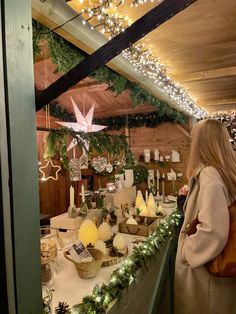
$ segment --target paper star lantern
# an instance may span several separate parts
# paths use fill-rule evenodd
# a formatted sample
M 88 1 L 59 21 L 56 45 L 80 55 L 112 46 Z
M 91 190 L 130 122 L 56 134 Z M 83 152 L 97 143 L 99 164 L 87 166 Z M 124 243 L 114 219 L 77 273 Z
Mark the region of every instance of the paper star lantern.
M 95 132 L 97 132 L 107 127 L 107 126 L 100 125 L 96 125 L 92 123 L 94 112 L 94 103 L 91 107 L 88 112 L 86 116 L 83 116 L 83 115 L 77 106 L 72 97 L 70 97 L 76 117 L 77 123 L 69 122 L 55 122 L 61 125 L 72 129 L 76 132 L 82 131 L 86 133 Z M 68 151 L 74 147 L 78 143 L 74 140 L 72 140 L 72 141 L 68 147 L 67 150 Z M 80 136 L 77 137 L 81 140 Z
M 54 163 L 50 160 L 48 160 L 45 166 L 41 166 L 39 169 L 39 170 L 43 175 L 44 176 L 40 179 L 43 181 L 46 181 L 50 179 L 57 180 L 58 180 L 58 173 L 61 169 L 61 167 L 53 164 Z M 53 175 L 51 175 L 52 173 L 53 171 Z

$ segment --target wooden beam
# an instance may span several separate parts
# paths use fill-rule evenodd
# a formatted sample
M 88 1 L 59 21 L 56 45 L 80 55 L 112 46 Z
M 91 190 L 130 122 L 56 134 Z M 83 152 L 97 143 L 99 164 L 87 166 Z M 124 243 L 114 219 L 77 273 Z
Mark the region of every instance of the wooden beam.
M 180 125 L 176 123 L 177 124 L 174 124 L 177 129 L 181 131 L 181 133 L 183 133 L 186 137 L 190 139 L 191 138 L 191 134 Z
M 198 81 L 215 79 L 225 77 L 236 76 L 236 66 L 232 66 L 234 67 L 229 67 L 216 69 L 204 71 L 202 71 L 190 73 L 174 76 L 174 78 L 175 80 L 181 82 L 179 83 L 189 82 L 193 82 Z
M 212 107 L 226 105 L 235 105 L 236 103 L 236 98 L 231 98 L 227 99 L 218 99 L 207 102 L 202 105 L 205 107 Z
M 119 54 L 124 50 L 166 21 L 197 0 L 165 0 L 147 13 L 124 31 L 115 37 L 89 56 L 59 79 L 39 94 L 36 98 L 36 110 L 39 110 L 53 100 L 94 71 L 105 64 Z

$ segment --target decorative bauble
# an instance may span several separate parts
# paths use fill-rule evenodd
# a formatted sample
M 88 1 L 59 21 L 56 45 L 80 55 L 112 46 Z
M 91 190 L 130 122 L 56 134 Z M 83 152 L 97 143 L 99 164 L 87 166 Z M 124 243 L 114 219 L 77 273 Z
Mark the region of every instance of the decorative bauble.
M 99 172 L 99 173 L 104 171 L 106 169 L 107 163 L 107 159 L 104 157 L 99 157 L 101 156 L 94 158 L 93 157 L 92 164 L 93 168 L 98 172 Z
M 137 221 L 132 217 L 130 218 L 126 221 L 126 224 L 130 224 L 137 225 Z
M 98 240 L 95 245 L 95 248 L 100 250 L 105 256 L 107 253 L 106 245 L 105 245 L 104 241 L 100 240 Z
M 124 238 L 121 234 L 117 234 L 114 238 L 113 241 L 113 245 L 118 251 L 122 251 L 126 248 L 126 244 Z
M 78 237 L 82 243 L 86 246 L 89 244 L 95 245 L 97 241 L 98 235 L 98 231 L 96 226 L 94 222 L 88 219 L 81 224 L 78 234 Z
M 104 222 L 99 226 L 98 231 L 98 239 L 103 241 L 107 241 L 111 239 L 112 233 L 111 234 L 111 229 L 108 223 Z
M 106 191 L 110 193 L 112 193 L 116 192 L 116 188 L 115 183 L 107 183 L 106 186 Z

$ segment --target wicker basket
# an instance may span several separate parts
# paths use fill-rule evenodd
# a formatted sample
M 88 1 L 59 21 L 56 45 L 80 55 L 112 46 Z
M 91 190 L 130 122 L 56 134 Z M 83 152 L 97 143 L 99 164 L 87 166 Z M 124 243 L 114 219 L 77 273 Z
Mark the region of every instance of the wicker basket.
M 96 249 L 88 249 L 88 250 L 94 259 L 94 261 L 88 262 L 81 262 L 79 263 L 74 261 L 71 257 L 68 251 L 65 251 L 64 254 L 65 258 L 67 259 L 74 264 L 80 278 L 85 279 L 91 278 L 96 276 L 98 272 L 102 265 L 103 259 L 103 254 L 100 250 Z

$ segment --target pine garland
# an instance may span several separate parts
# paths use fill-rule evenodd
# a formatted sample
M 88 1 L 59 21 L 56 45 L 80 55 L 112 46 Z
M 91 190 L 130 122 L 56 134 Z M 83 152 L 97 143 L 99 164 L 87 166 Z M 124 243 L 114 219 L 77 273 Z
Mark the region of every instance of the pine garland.
M 91 296 L 84 297 L 82 303 L 73 306 L 73 313 L 82 314 L 102 314 L 106 312 L 111 302 L 117 299 L 121 299 L 123 290 L 128 287 L 136 278 L 137 270 L 143 267 L 147 269 L 148 261 L 155 259 L 157 255 L 168 239 L 174 238 L 177 234 L 182 223 L 183 217 L 182 211 L 176 210 L 167 217 L 158 227 L 151 236 L 149 236 L 141 246 L 134 248 L 133 254 L 126 259 L 117 270 L 113 272 L 108 283 L 100 286 L 96 285 Z
M 125 115 L 111 117 L 107 118 L 99 119 L 94 118 L 94 123 L 96 124 L 108 126 L 107 130 L 119 130 L 127 126 L 128 121 L 128 127 L 131 128 L 145 127 L 154 128 L 159 125 L 166 122 L 175 123 L 169 115 L 165 114 L 161 116 L 158 112 L 151 112 L 146 114 L 133 114 L 125 116 Z M 69 122 L 76 122 L 74 114 L 70 113 L 66 109 L 62 109 L 60 105 L 53 101 L 50 105 L 50 115 L 62 121 Z
M 132 100 L 132 106 L 136 107 L 141 104 L 149 104 L 154 106 L 158 112 L 159 117 L 167 116 L 172 121 L 178 123 L 184 123 L 187 121 L 187 117 L 182 113 L 173 108 L 167 103 L 155 97 L 142 88 L 136 83 L 130 81 L 111 70 L 105 66 L 103 66 L 89 75 L 89 76 L 99 83 L 107 83 L 110 89 L 118 95 L 127 90 L 130 92 L 130 96 Z M 48 43 L 48 52 L 51 59 L 56 65 L 57 67 L 56 71 L 59 71 L 65 73 L 83 60 L 86 56 L 86 54 L 76 47 L 66 41 L 56 34 L 50 31 L 47 27 L 42 25 L 33 19 L 33 40 L 34 58 L 41 53 L 40 44 L 40 39 L 46 39 Z
M 68 170 L 68 162 L 69 164 L 67 153 L 66 137 L 69 136 L 76 139 L 79 149 L 84 148 L 86 149 L 85 145 L 85 141 L 89 142 L 90 145 L 89 152 L 96 151 L 100 154 L 108 153 L 113 160 L 119 160 L 120 156 L 124 155 L 126 159 L 122 170 L 119 165 L 115 166 L 115 167 L 119 168 L 119 172 L 122 172 L 126 169 L 133 169 L 134 173 L 134 184 L 142 183 L 147 179 L 148 175 L 148 170 L 143 166 L 138 166 L 133 154 L 129 148 L 127 143 L 127 139 L 125 135 L 113 135 L 102 132 L 94 133 L 75 132 L 74 129 L 64 128 L 51 130 L 48 134 L 46 138 L 46 144 L 44 154 L 44 159 L 59 159 L 64 170 Z M 99 173 L 95 172 L 99 175 L 108 175 L 108 173 Z M 89 163 L 92 170 L 95 171 L 92 166 L 90 160 Z

